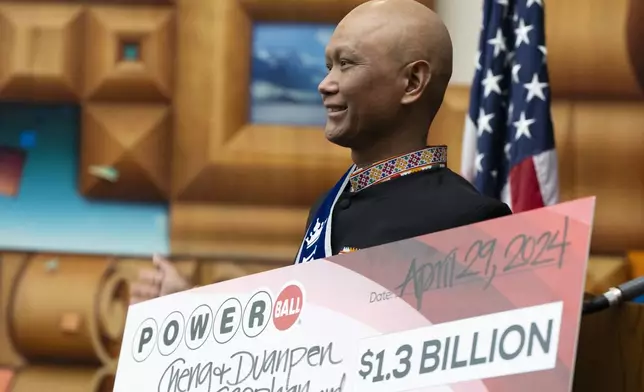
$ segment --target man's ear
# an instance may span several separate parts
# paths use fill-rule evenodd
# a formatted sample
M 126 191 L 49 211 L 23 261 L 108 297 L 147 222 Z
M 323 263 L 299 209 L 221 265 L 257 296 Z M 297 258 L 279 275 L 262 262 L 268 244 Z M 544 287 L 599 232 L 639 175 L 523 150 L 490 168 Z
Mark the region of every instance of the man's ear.
M 407 65 L 405 70 L 406 80 L 405 92 L 400 103 L 407 105 L 419 100 L 425 91 L 431 79 L 431 66 L 427 61 L 419 60 Z

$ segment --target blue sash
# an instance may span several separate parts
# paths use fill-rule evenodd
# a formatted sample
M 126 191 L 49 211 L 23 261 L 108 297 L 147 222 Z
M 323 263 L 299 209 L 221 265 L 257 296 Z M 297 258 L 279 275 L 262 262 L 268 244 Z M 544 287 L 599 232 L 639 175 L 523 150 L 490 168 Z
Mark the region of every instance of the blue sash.
M 307 262 L 318 259 L 332 257 L 331 237 L 332 217 L 335 205 L 340 195 L 344 190 L 348 184 L 351 173 L 354 171 L 355 166 L 352 166 L 328 193 L 324 200 L 311 220 L 295 260 L 295 264 Z

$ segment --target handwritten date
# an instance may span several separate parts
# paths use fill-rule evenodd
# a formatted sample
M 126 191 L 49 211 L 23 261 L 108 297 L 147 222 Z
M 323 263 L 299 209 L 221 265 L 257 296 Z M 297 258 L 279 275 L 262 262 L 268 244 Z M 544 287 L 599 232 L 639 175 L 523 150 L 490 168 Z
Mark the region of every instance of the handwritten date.
M 417 309 L 421 308 L 423 295 L 426 291 L 451 287 L 471 279 L 485 279 L 485 290 L 498 275 L 519 272 L 543 266 L 553 265 L 561 268 L 564 263 L 566 251 L 570 244 L 568 237 L 569 218 L 564 216 L 562 228 L 555 231 L 545 231 L 537 236 L 521 233 L 512 238 L 505 247 L 499 245 L 498 239 L 478 240 L 473 243 L 462 252 L 458 247 L 453 249 L 443 259 L 420 263 L 416 259 L 412 260 L 404 281 L 396 287 L 400 296 L 405 295 L 410 286 L 417 303 Z M 460 262 L 459 256 L 463 258 Z

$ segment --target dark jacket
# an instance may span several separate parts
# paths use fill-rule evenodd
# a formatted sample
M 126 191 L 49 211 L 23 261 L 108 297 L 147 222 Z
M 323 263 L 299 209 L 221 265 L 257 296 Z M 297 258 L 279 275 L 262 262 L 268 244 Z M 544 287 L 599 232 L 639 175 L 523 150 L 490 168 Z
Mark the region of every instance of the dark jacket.
M 495 218 L 510 215 L 511 211 L 505 203 L 482 195 L 466 180 L 449 169 L 445 168 L 421 172 L 401 177 L 352 193 L 347 190 L 340 197 L 333 210 L 331 243 L 334 256 L 345 247 L 362 249 L 449 229 Z M 311 208 L 307 223 L 308 227 L 318 208 L 327 195 L 323 195 Z

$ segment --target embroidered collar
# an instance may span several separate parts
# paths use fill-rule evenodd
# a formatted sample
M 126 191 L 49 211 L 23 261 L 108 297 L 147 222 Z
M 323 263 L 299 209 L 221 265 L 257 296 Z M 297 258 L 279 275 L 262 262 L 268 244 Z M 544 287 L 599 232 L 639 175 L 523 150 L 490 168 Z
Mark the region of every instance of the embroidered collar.
M 447 146 L 433 146 L 420 150 L 383 160 L 363 169 L 355 171 L 349 179 L 351 192 L 358 192 L 371 186 L 402 176 L 426 170 L 446 167 L 447 163 Z

